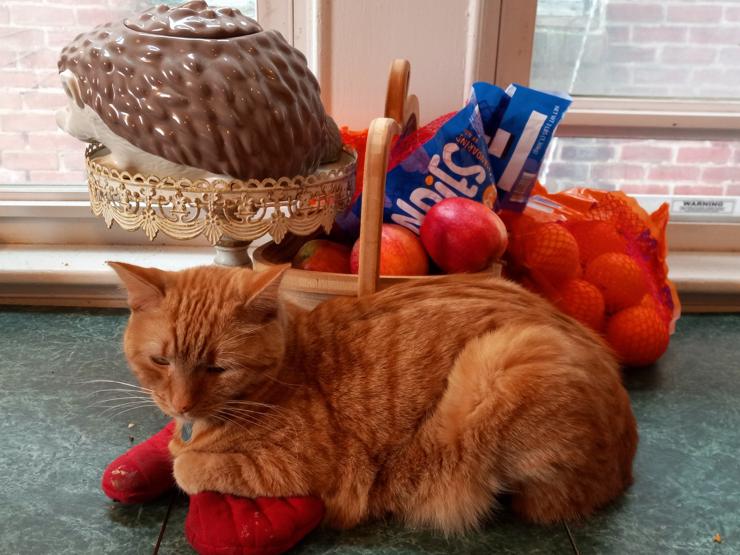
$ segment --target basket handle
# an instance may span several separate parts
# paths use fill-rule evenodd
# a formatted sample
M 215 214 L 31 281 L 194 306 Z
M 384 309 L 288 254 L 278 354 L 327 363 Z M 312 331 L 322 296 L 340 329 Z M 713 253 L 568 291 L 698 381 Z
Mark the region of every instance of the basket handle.
M 368 132 L 363 183 L 360 230 L 360 242 L 358 280 L 358 296 L 360 297 L 374 293 L 377 289 L 379 274 L 380 242 L 384 207 L 386 175 L 393 136 L 400 134 L 401 128 L 397 121 L 390 118 L 376 118 L 371 122 Z
M 402 127 L 402 134 L 415 130 L 420 120 L 418 97 L 408 94 L 410 78 L 410 62 L 405 59 L 395 59 L 391 65 L 388 82 L 385 105 L 384 117 L 396 120 Z
M 396 58 L 391 65 L 386 96 L 385 117 L 373 120 L 369 126 L 366 149 L 361 213 L 359 267 L 358 274 L 358 297 L 374 293 L 377 289 L 379 274 L 380 242 L 384 208 L 386 176 L 393 136 L 416 129 L 419 119 L 419 104 L 416 96 L 408 94 L 410 67 L 408 60 Z

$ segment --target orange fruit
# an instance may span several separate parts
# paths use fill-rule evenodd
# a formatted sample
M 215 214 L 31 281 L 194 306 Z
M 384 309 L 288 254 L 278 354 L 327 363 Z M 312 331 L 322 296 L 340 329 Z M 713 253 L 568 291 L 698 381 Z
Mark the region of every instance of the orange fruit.
M 643 366 L 651 364 L 659 359 L 666 350 L 669 342 L 669 336 L 668 327 L 655 309 L 642 305 L 638 305 L 619 311 L 610 318 L 607 323 L 607 340 L 623 363 L 630 366 Z
M 523 238 L 523 251 L 524 263 L 537 281 L 544 281 L 550 284 L 556 284 L 579 276 L 581 271 L 578 247 L 575 239 L 571 233 L 561 225 L 556 223 L 546 223 L 537 225 L 530 229 Z
M 594 220 L 579 221 L 569 225 L 568 228 L 575 238 L 579 247 L 580 258 L 582 263 L 586 264 L 598 256 L 608 252 L 625 253 L 627 246 L 625 239 L 617 230 L 615 226 L 610 222 Z
M 640 303 L 647 290 L 646 280 L 641 268 L 629 255 L 618 253 L 605 253 L 596 257 L 587 265 L 584 278 L 600 289 L 604 297 L 607 311 L 614 312 Z
M 590 283 L 581 279 L 572 279 L 560 287 L 557 297 L 552 300 L 560 310 L 589 327 L 599 332 L 603 330 L 605 318 L 605 304 L 603 296 L 599 289 Z

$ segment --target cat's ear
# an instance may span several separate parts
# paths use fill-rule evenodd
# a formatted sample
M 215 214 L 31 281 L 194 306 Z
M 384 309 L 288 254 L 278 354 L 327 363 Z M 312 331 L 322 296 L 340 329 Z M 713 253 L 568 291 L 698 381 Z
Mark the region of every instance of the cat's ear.
M 128 304 L 133 311 L 156 307 L 164 297 L 167 273 L 155 268 L 145 268 L 125 263 L 108 261 L 107 263 L 116 273 L 126 288 L 128 295 Z
M 291 266 L 287 264 L 275 266 L 260 272 L 253 272 L 246 292 L 246 305 L 250 312 L 255 311 L 267 314 L 274 314 L 277 310 L 279 288 L 285 273 Z

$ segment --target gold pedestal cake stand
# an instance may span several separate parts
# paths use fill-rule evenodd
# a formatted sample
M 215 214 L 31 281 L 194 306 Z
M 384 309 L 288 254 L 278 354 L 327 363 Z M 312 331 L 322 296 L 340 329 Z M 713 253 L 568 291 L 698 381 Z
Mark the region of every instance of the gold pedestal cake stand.
M 304 236 L 323 228 L 328 234 L 337 215 L 348 207 L 354 189 L 356 153 L 345 149 L 337 162 L 321 166 L 313 175 L 259 180 L 222 179 L 194 181 L 172 177 L 145 176 L 119 170 L 106 162 L 107 149 L 101 144 L 90 144 L 85 153 L 91 209 L 96 216 L 102 216 L 109 229 L 114 221 L 127 231 L 142 230 L 151 241 L 161 232 L 175 239 L 186 240 L 203 235 L 216 249 L 215 263 L 229 266 L 252 265 L 247 249 L 251 242 L 268 234 L 279 244 L 288 233 Z

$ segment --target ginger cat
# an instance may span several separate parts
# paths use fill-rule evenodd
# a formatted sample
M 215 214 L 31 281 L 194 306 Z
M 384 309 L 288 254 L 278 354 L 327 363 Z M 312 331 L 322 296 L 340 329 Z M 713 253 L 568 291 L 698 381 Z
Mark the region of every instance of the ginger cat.
M 326 302 L 309 312 L 279 301 L 278 290 L 284 267 L 260 273 L 244 269 L 202 267 L 175 273 L 111 262 L 127 289 L 132 312 L 124 342 L 126 356 L 141 385 L 150 390 L 160 409 L 177 420 L 178 429 L 170 445 L 176 482 L 188 494 L 209 490 L 249 497 L 315 495 L 325 501 L 327 525 L 350 528 L 364 520 L 390 514 L 408 523 L 455 533 L 475 528 L 495 506 L 497 494 L 511 494 L 513 509 L 527 520 L 543 523 L 582 518 L 619 495 L 632 481 L 631 467 L 637 444 L 636 424 L 614 355 L 597 335 L 555 309 L 549 303 L 515 284 L 499 278 L 459 275 L 398 285 L 363 299 L 340 298 Z M 192 437 L 180 436 L 185 422 L 192 422 Z

